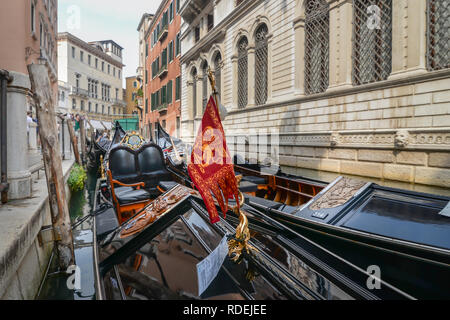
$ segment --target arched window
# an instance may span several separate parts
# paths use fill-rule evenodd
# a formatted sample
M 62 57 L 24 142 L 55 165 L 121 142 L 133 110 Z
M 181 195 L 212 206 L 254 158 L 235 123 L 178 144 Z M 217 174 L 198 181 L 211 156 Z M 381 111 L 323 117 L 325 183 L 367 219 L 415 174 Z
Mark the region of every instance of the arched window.
M 208 101 L 208 64 L 205 60 L 204 63 L 202 65 L 202 71 L 203 75 L 202 82 L 202 111 L 204 112 L 206 105 Z
M 197 72 L 196 68 L 193 68 L 191 72 L 192 80 L 193 84 L 192 89 L 193 87 L 192 101 L 193 111 L 195 115 L 197 112 L 197 103 L 196 105 L 197 97 Z
M 268 90 L 268 40 L 267 42 L 268 30 L 266 24 L 262 24 L 257 28 L 255 35 L 255 41 L 256 45 L 255 52 L 255 99 L 256 105 L 262 105 L 267 102 Z
M 219 96 L 220 96 L 221 92 L 221 76 L 222 58 L 220 52 L 218 52 L 215 57 L 214 62 L 214 73 L 216 84 L 216 89 Z
M 246 37 L 242 37 L 238 44 L 238 107 L 243 108 L 247 105 L 248 101 L 248 40 Z
M 434 0 L 429 0 L 427 3 L 427 17 L 428 15 L 427 32 L 427 67 L 429 71 L 438 70 L 450 67 L 450 42 L 449 38 L 450 20 L 450 1 Z
M 306 2 L 305 15 L 305 94 L 313 94 L 323 92 L 328 88 L 329 82 L 329 6 L 326 0 L 310 0 Z
M 380 81 L 387 79 L 391 72 L 392 66 L 392 0 L 353 0 L 354 17 L 353 26 L 353 84 L 358 85 Z

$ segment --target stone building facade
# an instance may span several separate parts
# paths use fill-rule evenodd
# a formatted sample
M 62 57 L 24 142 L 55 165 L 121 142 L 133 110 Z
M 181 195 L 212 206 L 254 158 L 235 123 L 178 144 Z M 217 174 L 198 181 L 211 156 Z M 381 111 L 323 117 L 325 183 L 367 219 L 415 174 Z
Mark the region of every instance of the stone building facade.
M 58 78 L 62 85 L 70 88 L 69 95 L 70 113 L 77 114 L 87 115 L 89 119 L 110 121 L 115 118 L 124 116 L 126 105 L 123 98 L 123 77 L 122 48 L 112 40 L 93 42 L 88 43 L 69 33 L 60 33 L 58 36 Z
M 258 140 L 258 133 L 272 131 L 278 140 L 279 163 L 284 166 L 444 187 L 450 187 L 450 66 L 448 30 L 449 1 L 365 0 L 274 0 L 210 1 L 186 0 L 182 3 L 181 14 L 184 20 L 182 27 L 182 138 L 191 143 L 201 120 L 204 97 L 209 95 L 210 89 L 205 80 L 205 70 L 209 67 L 217 76 L 222 104 L 228 108 L 228 116 L 224 122 L 230 149 L 246 151 L 246 157 L 263 159 L 267 156 L 265 147 Z

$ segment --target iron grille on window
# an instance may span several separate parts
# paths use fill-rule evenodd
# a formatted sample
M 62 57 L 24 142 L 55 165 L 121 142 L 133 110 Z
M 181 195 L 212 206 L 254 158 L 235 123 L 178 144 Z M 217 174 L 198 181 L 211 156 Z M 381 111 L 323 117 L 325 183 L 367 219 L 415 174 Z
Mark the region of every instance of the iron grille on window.
M 217 53 L 217 54 L 214 61 L 214 69 L 216 85 L 216 90 L 220 97 L 221 85 L 221 70 L 222 58 L 220 53 Z
M 243 108 L 247 105 L 248 101 L 248 56 L 247 52 L 248 48 L 248 41 L 246 37 L 244 37 L 239 41 L 238 48 L 238 107 Z
M 449 55 L 450 47 L 450 0 L 427 0 L 427 14 L 428 18 L 427 29 L 427 66 L 429 71 L 438 70 L 450 67 L 450 53 Z
M 328 88 L 329 82 L 329 6 L 326 0 L 311 0 L 307 2 L 305 20 L 305 94 L 313 94 L 323 92 Z
M 197 111 L 196 103 L 197 99 L 197 72 L 195 68 L 194 68 L 192 72 L 193 90 L 193 109 L 195 115 Z
M 268 44 L 267 40 L 268 30 L 267 25 L 263 24 L 257 29 L 255 36 L 256 37 L 255 60 L 255 101 L 257 105 L 261 105 L 265 104 L 267 100 L 268 82 Z
M 359 85 L 383 80 L 387 79 L 391 72 L 392 58 L 392 0 L 354 0 L 353 7 L 354 12 L 353 31 L 353 84 Z
M 207 72 L 208 66 L 206 61 L 205 61 L 202 68 L 203 75 L 202 82 L 202 111 L 204 112 L 207 103 L 208 97 L 207 98 L 208 74 L 207 76 L 208 70 Z

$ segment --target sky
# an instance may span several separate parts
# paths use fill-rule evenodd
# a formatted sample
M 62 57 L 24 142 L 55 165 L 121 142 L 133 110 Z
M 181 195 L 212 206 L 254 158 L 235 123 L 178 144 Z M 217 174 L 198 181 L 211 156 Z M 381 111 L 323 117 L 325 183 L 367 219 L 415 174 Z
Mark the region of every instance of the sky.
M 136 70 L 139 63 L 138 51 L 139 37 L 137 28 L 141 18 L 144 13 L 155 13 L 159 6 L 161 0 L 58 0 L 58 32 L 69 32 L 86 42 L 101 40 L 113 40 L 124 48 L 123 55 L 123 63 L 126 65 L 123 70 L 124 78 L 136 75 Z

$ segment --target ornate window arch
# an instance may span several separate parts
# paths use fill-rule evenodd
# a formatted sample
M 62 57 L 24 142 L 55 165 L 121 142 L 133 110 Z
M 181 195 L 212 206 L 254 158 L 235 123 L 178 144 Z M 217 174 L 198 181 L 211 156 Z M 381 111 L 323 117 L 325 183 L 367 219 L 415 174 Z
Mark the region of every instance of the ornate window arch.
M 242 36 L 237 45 L 238 55 L 238 108 L 244 108 L 248 103 L 248 40 L 246 36 Z
M 358 85 L 386 80 L 390 74 L 392 69 L 392 0 L 353 0 L 353 57 L 353 84 Z
M 208 101 L 208 62 L 205 60 L 204 60 L 201 67 L 202 71 L 202 111 L 204 112 L 206 105 Z
M 450 17 L 450 1 L 446 0 L 429 0 L 427 3 L 427 69 L 430 71 L 438 70 L 450 67 L 450 43 L 449 39 Z
M 263 23 L 258 26 L 255 32 L 255 99 L 256 105 L 262 105 L 267 102 L 268 92 L 268 29 L 267 24 Z
M 305 5 L 305 94 L 313 94 L 323 92 L 328 88 L 329 82 L 329 5 L 326 0 L 308 0 Z

